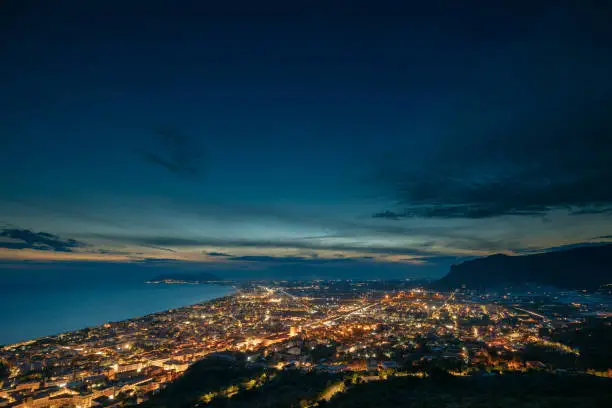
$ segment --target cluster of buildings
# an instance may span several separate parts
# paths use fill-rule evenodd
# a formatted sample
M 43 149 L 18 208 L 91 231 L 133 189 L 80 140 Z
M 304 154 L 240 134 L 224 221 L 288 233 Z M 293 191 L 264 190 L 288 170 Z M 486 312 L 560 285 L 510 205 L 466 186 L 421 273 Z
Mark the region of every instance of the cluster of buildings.
M 194 362 L 212 353 L 227 351 L 239 351 L 245 353 L 250 364 L 257 364 L 280 370 L 315 370 L 329 372 L 381 373 L 396 372 L 422 374 L 434 365 L 459 374 L 477 370 L 518 370 L 547 368 L 542 362 L 518 360 L 515 354 L 530 344 L 541 344 L 564 353 L 579 353 L 569 347 L 554 342 L 542 335 L 542 329 L 559 323 L 521 304 L 511 303 L 502 297 L 482 297 L 461 293 L 442 294 L 418 289 L 400 291 L 372 290 L 363 282 L 333 286 L 323 282 L 284 283 L 267 286 L 252 283 L 233 295 L 207 302 L 142 317 L 7 346 L 0 351 L 0 360 L 7 373 L 0 381 L 0 406 L 28 408 L 37 407 L 112 407 L 144 401 L 183 373 Z

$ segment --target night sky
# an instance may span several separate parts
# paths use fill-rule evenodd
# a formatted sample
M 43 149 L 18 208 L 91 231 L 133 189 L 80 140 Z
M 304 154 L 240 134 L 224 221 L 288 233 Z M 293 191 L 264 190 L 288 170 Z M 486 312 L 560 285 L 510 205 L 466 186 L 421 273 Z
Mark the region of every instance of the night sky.
M 354 271 L 375 277 L 384 269 L 398 276 L 443 274 L 454 261 L 495 253 L 524 254 L 573 245 L 612 241 L 612 6 L 609 1 L 251 2 L 169 1 L 4 1 L 0 6 L 0 261 L 13 266 L 79 261 L 167 264 L 188 268 L 205 266 L 256 278 L 267 270 L 284 277 L 302 269 L 311 274 Z

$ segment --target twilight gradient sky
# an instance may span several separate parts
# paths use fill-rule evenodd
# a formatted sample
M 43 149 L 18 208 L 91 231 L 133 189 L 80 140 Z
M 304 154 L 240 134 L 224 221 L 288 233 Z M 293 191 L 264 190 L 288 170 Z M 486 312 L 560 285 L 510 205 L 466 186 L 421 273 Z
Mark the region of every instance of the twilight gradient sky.
M 509 1 L 353 2 L 57 1 L 50 2 L 5 0 L 0 7 L 1 62 L 0 67 L 0 259 L 7 265 L 76 261 L 161 263 L 246 271 L 256 277 L 264 270 L 275 270 L 281 276 L 292 268 L 358 268 L 363 271 L 389 266 L 398 276 L 440 274 L 457 260 L 499 252 L 518 254 L 573 244 L 612 241 L 612 224 L 612 7 L 608 1 Z

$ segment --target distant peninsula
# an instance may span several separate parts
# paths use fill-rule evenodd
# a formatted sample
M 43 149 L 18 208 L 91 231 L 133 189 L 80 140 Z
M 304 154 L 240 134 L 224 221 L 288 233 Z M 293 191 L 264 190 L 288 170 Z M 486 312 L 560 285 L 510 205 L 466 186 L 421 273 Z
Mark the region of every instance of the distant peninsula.
M 556 287 L 562 289 L 595 290 L 603 285 L 612 283 L 612 245 L 581 247 L 559 251 L 528 255 L 510 256 L 499 254 L 467 261 L 451 266 L 449 273 L 434 284 L 435 288 L 445 290 L 457 288 L 475 289 L 480 290 L 512 286 L 516 287 L 531 284 Z
M 232 283 L 230 281 L 224 280 L 213 274 L 203 272 L 195 274 L 185 273 L 171 273 L 159 275 L 153 279 L 146 281 L 146 283 L 155 284 L 219 284 L 223 285 Z

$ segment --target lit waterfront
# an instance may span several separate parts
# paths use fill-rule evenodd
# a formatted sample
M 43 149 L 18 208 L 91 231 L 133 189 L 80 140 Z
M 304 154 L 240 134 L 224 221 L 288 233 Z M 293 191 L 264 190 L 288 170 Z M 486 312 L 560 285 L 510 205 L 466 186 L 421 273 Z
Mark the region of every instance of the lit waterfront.
M 0 396 L 14 405 L 23 407 L 115 405 L 128 396 L 141 402 L 182 374 L 193 363 L 213 353 L 228 352 L 244 352 L 250 364 L 268 367 L 275 370 L 296 370 L 335 373 L 347 372 L 376 374 L 380 380 L 391 373 L 425 376 L 434 365 L 458 376 L 495 371 L 557 370 L 541 361 L 518 358 L 520 352 L 529 347 L 543 347 L 565 355 L 580 357 L 580 351 L 548 337 L 549 330 L 579 324 L 585 313 L 609 314 L 608 305 L 590 306 L 572 304 L 569 311 L 555 301 L 535 303 L 534 298 L 467 292 L 443 293 L 416 288 L 399 290 L 377 289 L 367 282 L 310 282 L 250 283 L 231 296 L 163 312 L 5 347 L 0 356 L 5 365 L 10 368 L 10 377 L 4 383 Z
M 229 286 L 209 285 L 148 285 L 140 281 L 134 282 L 124 279 L 117 279 L 117 283 L 109 282 L 81 282 L 68 284 L 54 282 L 36 287 L 28 286 L 15 288 L 8 285 L 2 285 L 2 293 L 0 297 L 0 328 L 0 345 L 41 337 L 103 324 L 110 321 L 117 321 L 162 311 L 224 296 L 233 292 L 233 288 Z

